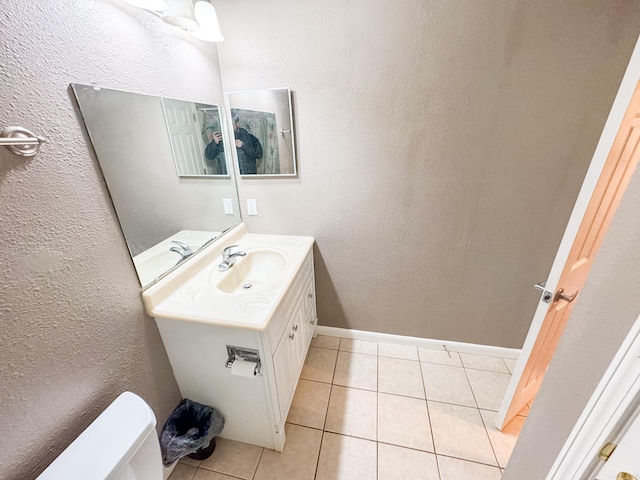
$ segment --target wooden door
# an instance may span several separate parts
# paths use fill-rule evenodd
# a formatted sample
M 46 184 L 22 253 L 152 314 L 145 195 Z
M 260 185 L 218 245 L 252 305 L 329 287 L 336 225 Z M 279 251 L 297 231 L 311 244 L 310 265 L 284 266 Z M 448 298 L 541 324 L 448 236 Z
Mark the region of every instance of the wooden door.
M 569 317 L 585 282 L 597 252 L 640 157 L 640 83 L 636 88 L 616 136 L 590 200 L 558 282 L 558 288 L 545 316 L 501 427 L 509 423 L 536 395 Z

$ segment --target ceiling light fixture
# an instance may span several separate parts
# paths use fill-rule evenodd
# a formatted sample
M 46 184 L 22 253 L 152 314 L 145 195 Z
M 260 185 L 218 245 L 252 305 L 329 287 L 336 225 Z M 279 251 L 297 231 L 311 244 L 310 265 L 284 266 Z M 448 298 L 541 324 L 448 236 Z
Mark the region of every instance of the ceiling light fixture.
M 221 33 L 215 9 L 212 4 L 207 1 L 200 0 L 195 3 L 194 10 L 195 16 L 199 24 L 199 27 L 191 32 L 192 36 L 203 41 L 214 42 L 222 42 L 224 39 Z
M 201 0 L 195 1 L 195 8 L 192 0 L 123 0 L 129 4 L 147 10 L 161 17 L 164 22 L 182 29 L 189 31 L 193 37 L 203 41 L 212 42 L 222 42 L 224 39 L 221 33 L 220 28 L 215 9 L 209 1 Z
M 162 17 L 163 21 L 171 25 L 187 30 L 192 30 L 198 28 L 199 26 L 194 13 L 193 5 L 191 0 L 169 0 L 169 8 L 164 13 Z
M 162 12 L 167 11 L 168 7 L 167 3 L 163 0 L 123 0 L 127 3 L 133 6 L 155 12 Z

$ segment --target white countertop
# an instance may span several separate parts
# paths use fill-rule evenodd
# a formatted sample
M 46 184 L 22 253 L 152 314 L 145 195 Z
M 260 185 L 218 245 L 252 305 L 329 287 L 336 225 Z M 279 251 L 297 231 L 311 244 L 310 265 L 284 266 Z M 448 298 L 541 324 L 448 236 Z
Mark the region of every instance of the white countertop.
M 142 293 L 147 312 L 153 317 L 203 323 L 220 326 L 258 330 L 266 330 L 276 308 L 289 288 L 314 242 L 314 237 L 253 234 L 248 233 L 244 224 L 240 224 L 222 237 L 206 247 L 193 258 L 172 272 Z M 274 251 L 286 259 L 286 265 L 273 274 L 273 280 L 267 285 L 261 285 L 254 288 L 237 290 L 232 293 L 227 293 L 217 288 L 217 284 L 224 275 L 233 274 L 232 269 L 237 268 L 246 257 L 240 257 L 234 266 L 225 272 L 219 272 L 217 267 L 222 261 L 220 253 L 226 246 L 238 244 L 234 251 L 244 251 L 249 253 L 253 250 Z
M 182 230 L 132 258 L 141 283 L 143 287 L 149 284 L 178 264 L 180 256 L 174 252 L 169 251 L 171 247 L 176 246 L 171 241 L 176 240 L 188 244 L 195 253 L 200 248 L 208 241 L 219 236 L 222 232 Z

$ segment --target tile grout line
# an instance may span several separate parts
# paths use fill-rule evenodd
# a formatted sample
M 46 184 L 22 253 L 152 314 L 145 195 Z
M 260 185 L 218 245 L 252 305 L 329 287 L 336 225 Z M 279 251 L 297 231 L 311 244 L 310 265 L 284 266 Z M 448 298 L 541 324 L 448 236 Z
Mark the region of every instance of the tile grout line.
M 479 411 L 480 409 L 476 396 L 475 392 L 472 385 L 467 373 L 467 369 L 463 366 L 463 370 L 471 391 L 476 405 L 475 408 Z
M 378 480 L 379 474 L 379 445 L 380 445 L 378 433 L 378 427 L 379 405 L 379 384 L 380 366 L 379 362 L 381 357 L 377 354 L 376 371 L 376 432 L 375 436 L 376 440 L 376 480 Z M 376 343 L 376 352 L 380 353 L 379 352 L 379 345 L 380 344 Z
M 498 470 L 503 470 L 500 466 L 488 464 L 489 463 L 484 463 L 473 460 L 471 460 L 444 454 L 435 454 L 437 458 L 438 457 L 443 457 L 452 459 L 484 466 L 494 468 Z
M 234 480 L 247 480 L 227 473 L 224 473 L 202 467 L 198 466 L 200 467 L 194 467 L 196 468 L 196 472 L 194 472 L 194 475 L 191 480 L 193 480 L 198 471 L 202 470 L 202 471 L 210 473 L 213 473 L 217 475 L 223 475 L 228 477 Z M 168 480 L 171 480 L 171 476 L 170 476 Z M 263 450 L 264 452 L 264 447 Z M 254 475 L 255 477 L 255 472 Z
M 418 360 L 402 357 L 376 354 L 357 351 L 346 350 L 336 349 L 326 347 L 314 346 L 310 346 L 313 348 L 318 348 L 328 350 L 353 354 L 375 356 L 400 360 L 415 361 L 422 363 L 424 363 L 462 368 L 474 370 L 497 373 L 512 375 L 512 373 L 502 357 L 482 355 L 480 356 L 486 356 L 492 358 L 499 358 L 504 364 L 507 371 L 502 371 L 485 368 L 481 368 L 465 366 L 461 356 L 461 365 L 455 365 L 431 361 L 426 361 L 421 359 L 418 352 Z M 434 349 L 422 349 L 425 350 L 440 352 L 442 350 Z M 457 352 L 450 349 L 449 353 L 466 353 L 464 352 Z M 346 340 L 352 340 L 351 338 Z M 418 348 L 417 346 L 412 348 Z
M 512 372 L 510 367 L 507 364 L 504 358 L 501 357 L 503 362 L 505 365 L 510 374 L 513 375 L 513 372 Z
M 322 431 L 321 438 L 321 440 L 318 452 L 318 457 L 316 461 L 316 464 L 313 479 L 314 477 L 314 480 L 317 478 L 318 470 L 322 448 L 324 441 L 325 437 L 325 433 L 326 432 Z
M 425 395 L 425 405 L 427 410 L 427 414 L 429 423 L 431 437 L 433 448 L 433 454 L 435 458 L 436 462 L 436 467 L 438 474 L 438 478 L 441 479 L 441 475 L 439 465 L 437 460 L 436 447 L 435 437 L 433 433 L 433 427 L 430 415 L 429 404 L 428 406 L 427 390 L 426 383 L 422 368 L 422 362 L 418 362 L 420 363 L 420 369 L 422 380 L 423 388 Z
M 487 424 L 481 414 L 480 414 L 483 425 L 488 439 L 489 439 L 489 443 L 493 452 L 498 468 L 501 468 L 501 465 L 496 453 L 496 450 L 491 439 L 491 437 L 488 432 Z
M 496 452 L 488 432 L 484 419 L 481 414 L 479 405 L 472 385 L 467 374 L 466 367 L 464 370 L 465 374 L 473 395 L 476 402 L 478 414 L 484 427 L 485 434 L 487 438 L 497 464 L 498 468 L 500 468 L 500 463 L 497 457 Z
M 260 457 L 257 463 L 254 471 L 251 477 L 251 480 L 253 480 L 254 479 L 258 469 L 261 461 L 264 454 L 265 449 L 263 446 L 262 448 L 260 456 Z M 286 419 L 285 422 L 286 424 Z
M 326 430 L 325 430 L 328 412 L 329 405 L 331 401 L 331 397 L 333 392 L 335 372 L 337 368 L 340 341 L 338 344 L 338 349 L 334 351 L 336 351 L 336 360 L 335 360 L 331 377 L 329 397 L 327 404 L 327 409 L 325 413 L 325 417 L 322 430 L 321 436 L 321 440 L 318 452 L 318 457 L 316 461 L 315 471 L 313 476 L 314 480 L 317 478 L 318 471 L 320 460 L 321 452 L 325 437 Z

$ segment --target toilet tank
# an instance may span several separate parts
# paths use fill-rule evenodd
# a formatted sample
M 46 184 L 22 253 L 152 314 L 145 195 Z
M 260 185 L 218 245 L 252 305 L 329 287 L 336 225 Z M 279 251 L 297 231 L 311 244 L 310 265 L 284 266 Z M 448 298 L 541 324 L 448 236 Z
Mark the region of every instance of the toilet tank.
M 37 479 L 42 480 L 162 480 L 163 473 L 159 443 L 155 429 L 156 419 L 150 407 L 138 396 L 130 392 L 124 392 L 85 430 L 67 448 Z

